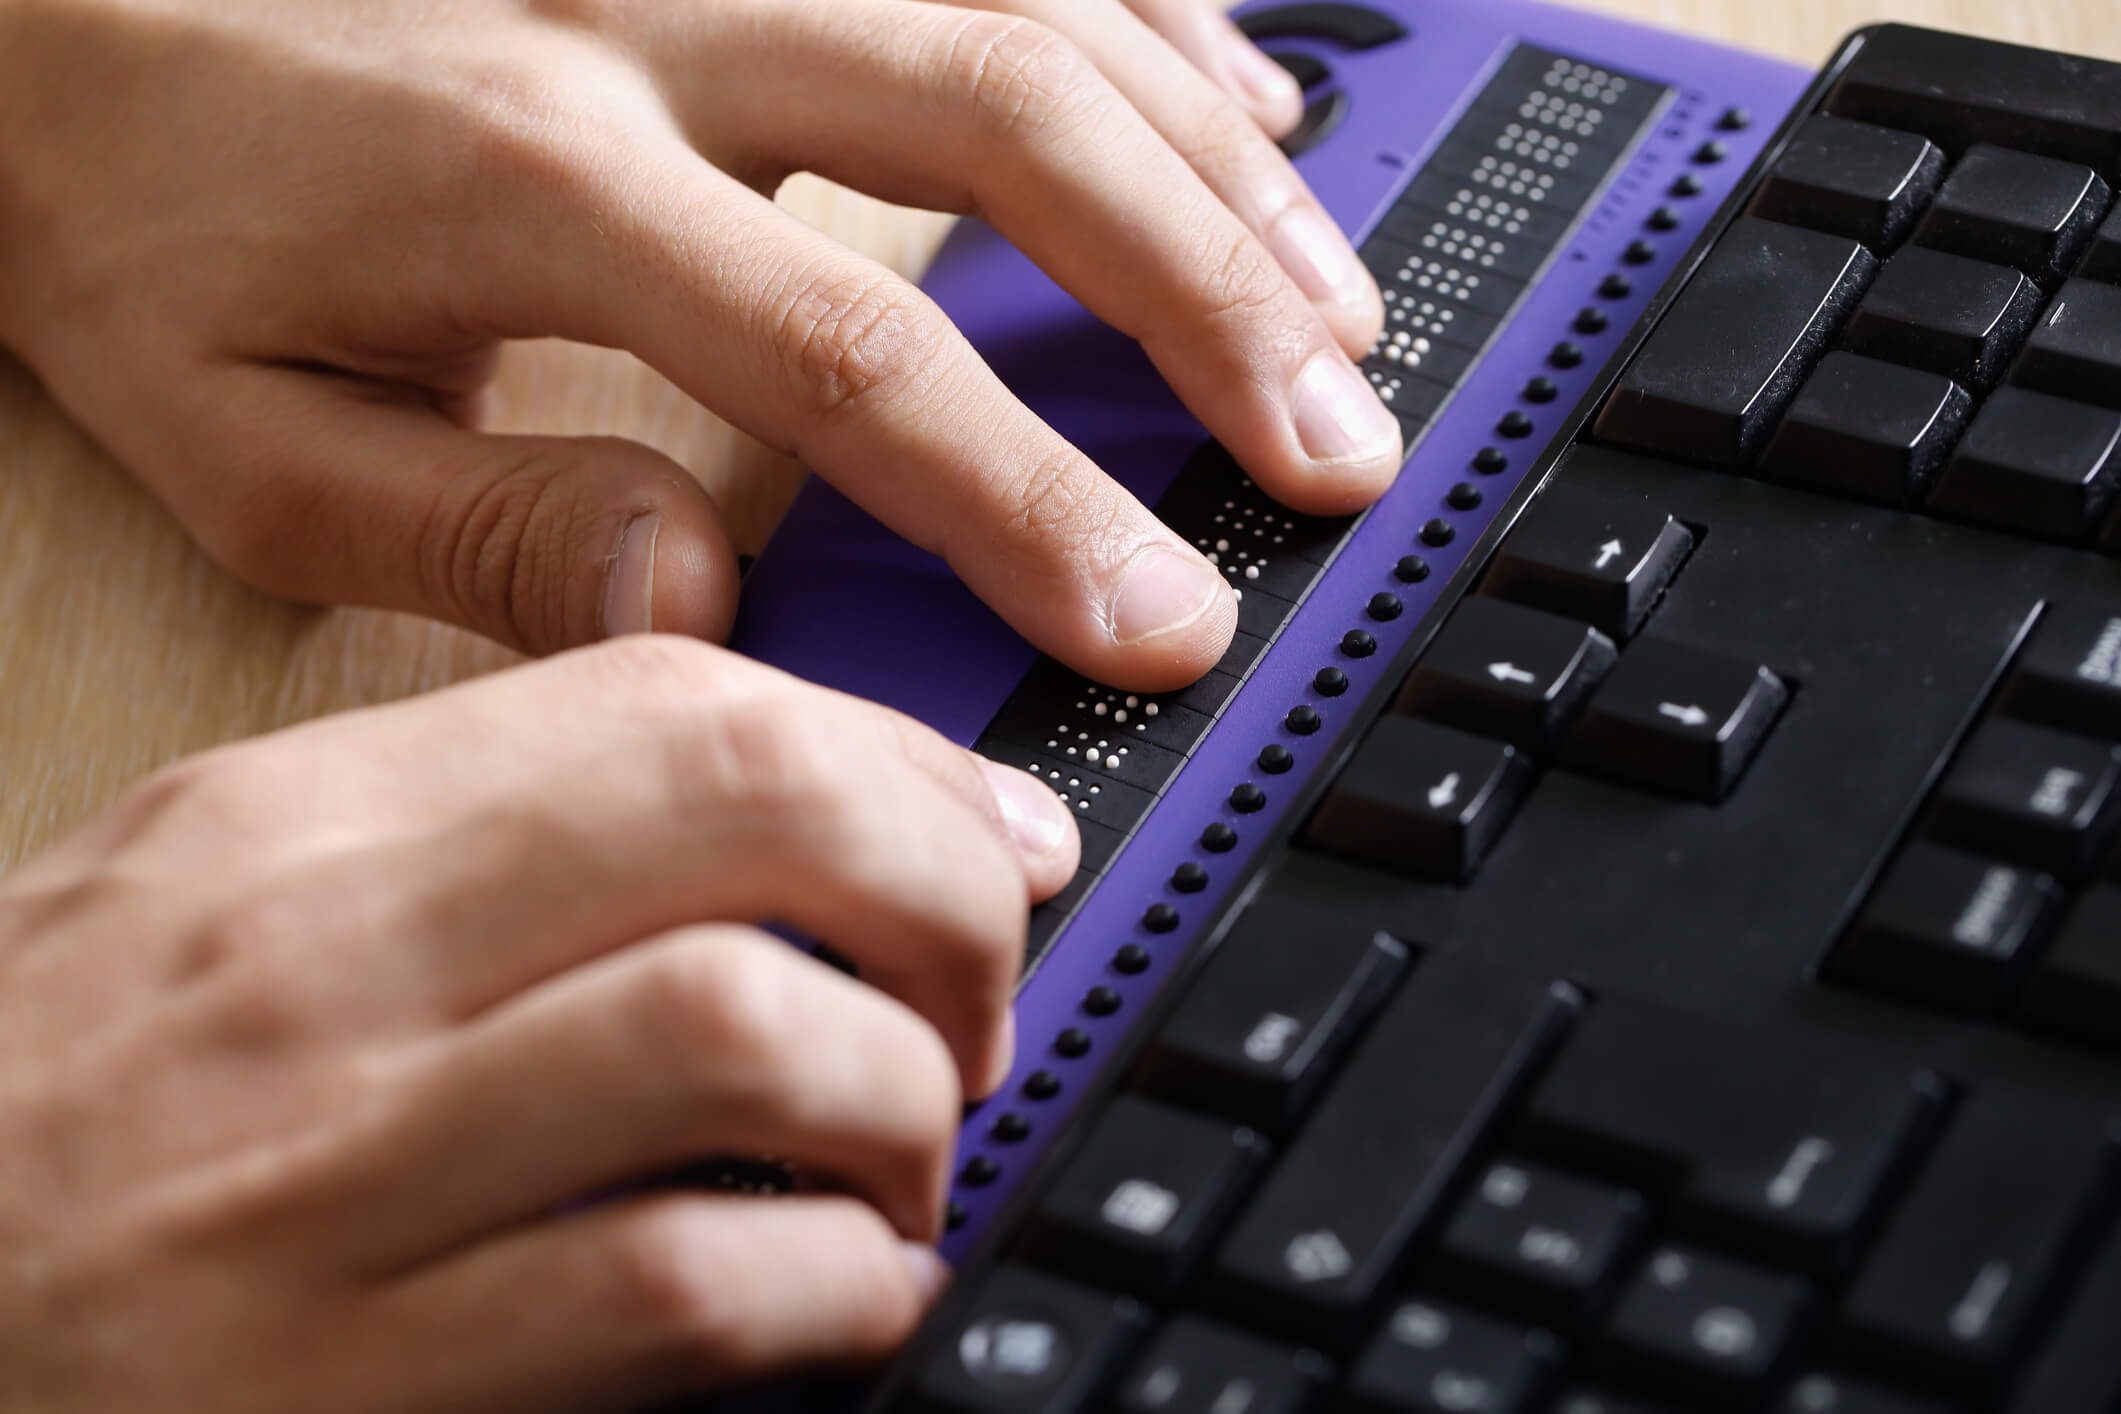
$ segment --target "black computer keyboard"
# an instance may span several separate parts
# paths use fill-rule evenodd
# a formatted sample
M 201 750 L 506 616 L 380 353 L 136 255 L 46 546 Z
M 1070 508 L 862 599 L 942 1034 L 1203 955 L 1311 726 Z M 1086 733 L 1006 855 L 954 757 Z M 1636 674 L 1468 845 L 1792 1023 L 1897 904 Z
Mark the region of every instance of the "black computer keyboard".
M 878 1409 L 976 1413 L 1283 1414 L 1316 1408 L 1433 1411 L 2115 1414 L 2121 1407 L 2121 422 L 2121 67 L 1891 27 L 1843 53 L 1579 413 L 1552 466 L 1348 737 L 1240 909 L 1198 947 L 876 1398 Z

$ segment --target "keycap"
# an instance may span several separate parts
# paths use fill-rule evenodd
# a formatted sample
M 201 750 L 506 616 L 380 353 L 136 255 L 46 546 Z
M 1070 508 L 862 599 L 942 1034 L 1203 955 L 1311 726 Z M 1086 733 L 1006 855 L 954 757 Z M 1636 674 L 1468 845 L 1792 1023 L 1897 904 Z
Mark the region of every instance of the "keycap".
M 1292 158 L 1301 156 L 1330 138 L 1346 117 L 1351 107 L 1351 101 L 1346 90 L 1335 88 L 1325 92 L 1307 102 L 1297 125 L 1278 141 L 1285 156 Z
M 1931 511 L 2004 529 L 2075 541 L 2089 537 L 2099 526 L 2121 480 L 2121 413 L 2007 386 L 1994 393 L 1979 411 L 1928 500 Z
M 1361 1033 L 1409 965 L 1409 949 L 1396 938 L 1277 900 L 1271 890 L 1243 914 L 1207 962 L 1200 976 L 1150 1043 L 1135 1081 L 1144 1091 L 1176 1104 L 1273 1134 L 1291 1127 L 1325 1078 Z
M 1543 492 L 1499 550 L 1482 592 L 1585 622 L 1617 642 L 1634 636 L 1694 549 L 1693 532 L 1662 509 L 1647 504 L 1590 497 L 1559 486 Z
M 1945 843 L 2067 879 L 2081 878 L 2112 832 L 2121 800 L 2121 749 L 2109 743 L 2019 722 L 1999 720 L 1984 724 L 1969 739 L 1938 790 L 1931 834 Z
M 1942 181 L 1946 164 L 1944 154 L 1922 136 L 1821 114 L 1804 120 L 1763 182 L 1749 209 L 1751 215 L 1847 237 L 1880 254 L 1899 244 Z
M 1892 505 L 1907 505 L 1921 493 L 1964 426 L 1973 404 L 1970 396 L 1947 377 L 1837 350 L 1825 357 L 1799 394 L 1762 460 L 1762 474 L 1779 480 Z
M 1992 1086 L 1968 1096 L 1892 1218 L 1845 1300 L 1841 1318 L 1845 1345 L 1908 1379 L 1963 1399 L 1998 1387 L 2043 1326 L 2058 1283 L 2068 1273 L 2085 1238 L 2110 1216 L 2121 1193 L 2121 1136 L 2111 1131 L 2105 1108 Z
M 2111 740 L 2121 740 L 2121 605 L 2071 600 L 2052 607 L 2043 617 L 2002 693 L 2002 709 L 2012 715 Z
M 2078 1043 L 2121 1050 L 2121 888 L 2110 884 L 2092 890 L 2077 902 L 2026 986 L 2017 1015 L 2029 1027 Z
M 1581 703 L 1610 669 L 1617 655 L 1613 642 L 1599 631 L 1560 617 L 1493 598 L 1475 596 L 1462 602 L 1403 686 L 1396 709 L 1506 741 L 1537 754 L 1550 750 Z
M 1367 1414 L 1395 1414 L 1414 1410 L 1422 1414 L 1528 1414 L 1546 1383 L 1560 1350 L 1545 1331 L 1517 1326 L 1422 1296 L 1397 1304 L 1354 1367 L 1342 1407 Z
M 1774 1414 L 1953 1414 L 1950 1407 L 1869 1381 L 1834 1373 L 1811 1371 L 1797 1377 L 1772 1407 Z
M 1672 1010 L 1608 998 L 1599 1002 L 1582 1021 L 1527 1104 L 1519 1132 L 1524 1142 L 1574 1170 L 1609 1175 L 1671 1200 L 1679 1229 L 1731 1250 L 1826 1274 L 1844 1267 L 1942 1106 L 1943 1088 L 1937 1077 L 1839 1053 L 1779 1029 L 1714 1022 Z
M 1115 1367 L 1147 1318 L 1133 1298 L 1118 1297 L 1014 1266 L 997 1267 L 928 1357 L 915 1385 L 912 1407 L 928 1414 L 1069 1414 L 1085 1408 L 1112 1377 Z
M 1324 82 L 1330 77 L 1330 69 L 1323 61 L 1311 55 L 1295 51 L 1278 50 L 1269 52 L 1269 56 L 1296 80 L 1299 86 L 1307 89 Z
M 1405 37 L 1407 30 L 1389 14 L 1365 5 L 1342 3 L 1296 3 L 1248 12 L 1238 20 L 1241 29 L 1255 42 L 1288 38 L 1320 38 L 1357 51 L 1377 47 Z
M 1532 761 L 1516 748 L 1432 722 L 1389 714 L 1376 723 L 1334 784 L 1304 834 L 1308 845 L 1371 862 L 1410 876 L 1456 882 L 1469 878 L 1494 844 L 1534 782 Z
M 1909 846 L 1888 870 L 1853 929 L 1830 958 L 1830 974 L 1835 978 L 1948 1009 L 1980 1013 L 1992 1012 L 2007 1003 L 2046 938 L 2061 891 L 2057 883 L 2045 875 L 1925 842 Z
M 1465 1292 L 1472 1299 L 1544 1324 L 1573 1329 L 1593 1321 L 1610 1296 L 1625 1264 L 1630 1261 L 1650 1215 L 1646 1203 L 1633 1191 L 1576 1177 L 1536 1164 L 1506 1158 L 1491 1165 L 1474 1185 L 1445 1228 L 1429 1275 L 1438 1285 Z
M 1123 1414 L 1299 1414 L 1311 1406 L 1331 1369 L 1315 1352 L 1278 1345 L 1195 1316 L 1181 1316 L 1164 1328 L 1122 1383 L 1115 1402 Z
M 1746 466 L 1760 450 L 1826 342 L 1860 300 L 1877 268 L 1876 258 L 1855 241 L 1745 216 L 1733 223 L 1646 341 L 1597 420 L 1596 435 L 1605 441 L 1720 467 Z
M 1856 353 L 1941 375 L 1972 391 L 1984 391 L 1999 377 L 2032 327 L 2045 301 L 2037 285 L 2014 269 L 1918 246 L 1906 248 L 1887 262 L 1852 316 L 1845 342 Z
M 1569 767 L 1689 799 L 1714 802 L 1728 794 L 1762 744 L 1789 697 L 1788 687 L 1773 672 L 1744 660 L 1650 637 L 1634 644 L 1593 695 L 1565 745 L 1561 759 Z
M 2121 286 L 2074 279 L 2066 282 L 2034 329 L 2009 376 L 2012 382 L 2035 391 L 2121 411 Z
M 1110 1104 L 1031 1217 L 1027 1230 L 1028 1251 L 1039 1263 L 1108 1287 L 1153 1291 L 1176 1287 L 1266 1153 L 1266 1144 L 1253 1130 L 1174 1109 L 1136 1096 L 1121 1096 Z
M 2121 1332 L 2121 1228 L 2109 1233 L 2102 1253 L 2095 1255 L 2091 1269 L 2042 1343 L 2043 1348 L 2009 1404 L 2010 1414 L 2044 1414 L 2061 1410 L 2121 1410 L 2121 1352 L 2116 1349 L 2116 1332 Z
M 2106 214 L 2112 197 L 2106 183 L 2088 166 L 1979 143 L 1967 151 L 1943 185 L 1913 236 L 1917 244 L 2014 267 L 2045 284 L 2051 284 L 2072 267 Z
M 1580 995 L 1566 985 L 1536 983 L 1455 957 L 1430 959 L 1398 995 L 1267 1179 L 1217 1258 L 1205 1291 L 1249 1320 L 1276 1322 L 1341 1345 L 1361 1335 L 1353 1318 L 1378 1298 L 1399 1267 L 1409 1242 L 1434 1227 L 1452 1183 L 1582 1005 Z
M 2121 284 L 2121 207 L 2117 207 L 2100 228 L 2078 272 L 2081 277 Z
M 1616 1307 L 1599 1353 L 1604 1362 L 1700 1399 L 1739 1402 L 1756 1400 L 1781 1367 L 1808 1317 L 1812 1291 L 1804 1281 L 1748 1266 L 1687 1246 L 1668 1244 L 1655 1249 Z

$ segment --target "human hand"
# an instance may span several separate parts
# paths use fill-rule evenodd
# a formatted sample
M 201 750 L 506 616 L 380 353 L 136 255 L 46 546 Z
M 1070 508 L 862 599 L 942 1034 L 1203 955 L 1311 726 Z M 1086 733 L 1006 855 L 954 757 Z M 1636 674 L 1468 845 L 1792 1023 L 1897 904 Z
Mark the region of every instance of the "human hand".
M 735 592 L 730 551 L 710 499 L 668 458 L 624 441 L 481 435 L 476 409 L 500 340 L 550 334 L 632 350 L 748 433 L 795 454 L 908 537 L 933 550 L 1039 647 L 1108 682 L 1151 691 L 1189 681 L 1219 658 L 1236 620 L 1230 590 L 1201 557 L 1010 396 L 936 307 L 909 284 L 780 211 L 767 197 L 792 170 L 810 169 L 894 201 L 981 214 L 1152 357 L 1179 394 L 1268 491 L 1301 510 L 1333 514 L 1367 504 L 1397 473 L 1399 434 L 1344 351 L 1366 348 L 1383 320 L 1375 283 L 1256 122 L 1179 52 L 1258 92 L 1251 112 L 1277 126 L 1293 120 L 1297 96 L 1204 0 L 1083 0 L 147 0 L 0 0 L 0 334 L 236 573 L 289 597 L 419 610 L 540 652 L 650 626 L 713 638 L 727 629 Z
M 980 761 L 911 721 L 688 640 L 656 635 L 592 648 L 416 701 L 317 723 L 191 760 L 149 779 L 92 826 L 0 883 L 0 1411 L 62 1414 L 608 1409 L 803 1364 L 878 1358 L 905 1337 L 943 1273 L 933 1251 L 961 1102 L 1004 1076 L 1027 902 L 1070 877 L 1078 850 L 1064 809 L 1028 776 Z M 768 1199 L 626 1186 L 705 1155 L 775 1154 L 819 1179 L 820 1192 Z M 764 917 L 794 922 L 860 962 L 859 983 L 753 928 Z

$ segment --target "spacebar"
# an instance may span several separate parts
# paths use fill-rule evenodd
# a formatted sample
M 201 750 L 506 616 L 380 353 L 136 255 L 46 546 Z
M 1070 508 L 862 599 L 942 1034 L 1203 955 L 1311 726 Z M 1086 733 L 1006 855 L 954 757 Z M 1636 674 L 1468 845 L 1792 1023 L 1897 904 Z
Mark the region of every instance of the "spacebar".
M 1436 1218 L 1459 1172 L 1523 1093 L 1584 1003 L 1567 983 L 1542 983 L 1448 955 L 1423 964 L 1377 1025 L 1220 1252 L 1217 1279 L 1209 1283 L 1238 1319 L 1298 1328 L 1326 1343 L 1362 1330 L 1355 1318 L 1384 1292 L 1408 1244 Z

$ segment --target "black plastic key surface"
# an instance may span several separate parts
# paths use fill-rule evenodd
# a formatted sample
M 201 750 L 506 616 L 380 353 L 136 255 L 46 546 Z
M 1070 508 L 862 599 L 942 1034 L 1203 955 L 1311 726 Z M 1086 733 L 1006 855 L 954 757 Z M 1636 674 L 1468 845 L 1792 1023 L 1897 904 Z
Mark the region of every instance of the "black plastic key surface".
M 2121 1136 L 2113 1128 L 2110 1109 L 1995 1087 L 1968 1096 L 1894 1215 L 1844 1301 L 1841 1317 L 1845 1346 L 1909 1379 L 1958 1396 L 1998 1387 L 2044 1328 L 2088 1243 L 2112 1222 L 2121 1193 Z
M 1645 1227 L 1650 1212 L 1638 1193 L 1510 1158 L 1491 1165 L 1476 1182 L 1443 1232 L 1431 1274 L 1435 1282 L 1460 1290 L 1487 1305 L 1569 1330 L 1588 1324 L 1603 1307 Z
M 2044 616 L 2003 692 L 2003 709 L 2011 715 L 2121 742 L 2121 604 L 2074 601 L 2057 605 Z
M 2121 483 L 2121 413 L 2007 386 L 1989 397 L 1940 477 L 1928 505 L 1933 512 L 1999 528 L 2076 542 L 2096 532 Z
M 1944 154 L 1923 136 L 1818 113 L 1803 122 L 1761 185 L 1748 211 L 1761 218 L 1805 227 L 1857 240 L 1876 254 L 1898 245 L 1937 190 L 1946 166 Z
M 1275 1134 L 1292 1127 L 1332 1067 L 1354 1042 L 1408 966 L 1408 948 L 1390 935 L 1290 907 L 1277 907 L 1271 892 L 1238 920 L 1169 1019 L 1150 1043 L 1135 1080 L 1140 1087 L 1171 1102 Z
M 1422 1296 L 1399 1303 L 1359 1359 L 1350 1376 L 1342 1408 L 1367 1414 L 1530 1414 L 1560 1354 L 1554 1339 L 1544 1331 L 1517 1326 Z
M 1389 714 L 1376 723 L 1338 778 L 1305 832 L 1306 844 L 1375 863 L 1413 877 L 1457 881 L 1470 877 L 1533 785 L 1534 769 L 1528 757 L 1514 747 L 1432 722 Z
M 1877 268 L 1877 258 L 1853 240 L 1745 216 L 1734 223 L 1676 299 L 1623 376 L 1596 423 L 1596 435 L 1606 441 L 1721 467 L 1745 466 L 1761 448 L 1827 341 L 1860 299 Z
M 2077 272 L 2083 278 L 2101 280 L 2111 283 L 2121 283 L 2121 207 L 2117 207 L 2102 225 Z
M 2056 881 L 2043 874 L 1928 843 L 1915 843 L 1887 871 L 1851 932 L 1836 948 L 1828 964 L 1832 977 L 1896 996 L 1959 1011 L 1987 1014 L 2007 1004 L 2046 938 L 2061 893 Z
M 2030 330 L 2044 303 L 2038 286 L 2015 269 L 1919 246 L 1906 249 L 1887 261 L 1851 319 L 1845 343 L 1856 353 L 1942 375 L 1971 390 L 1984 391 L 2002 372 Z
M 2077 902 L 2025 988 L 2018 1010 L 2018 1017 L 2031 1028 L 2074 1042 L 2121 1051 L 2121 887 L 2110 884 L 2094 889 Z
M 1501 547 L 1482 587 L 1485 593 L 1586 622 L 1618 642 L 1637 632 L 1694 548 L 1694 534 L 1665 511 L 1652 505 L 1587 498 L 1559 485 L 1544 491 Z
M 1952 845 L 2067 879 L 2081 878 L 2109 835 L 2121 809 L 2121 746 L 2016 721 L 2000 720 L 1982 725 L 1967 743 L 1937 793 L 1932 835 Z
M 924 1414 L 1072 1414 L 1085 1409 L 1109 1381 L 1147 1316 L 1138 1303 L 1017 1267 L 1005 1266 L 995 1269 L 928 1358 L 916 1382 L 909 1407 Z
M 1552 1405 L 1552 1414 L 1670 1414 L 1671 1406 L 1657 1405 L 1596 1390 L 1580 1388 L 1572 1388 L 1563 1392 Z
M 1782 679 L 1756 663 L 1651 637 L 1634 643 L 1592 697 L 1565 746 L 1562 760 L 1570 767 L 1688 799 L 1713 802 L 1726 797 L 1760 747 L 1790 695 Z
M 2069 399 L 2121 411 L 2121 286 L 2074 279 L 2065 283 L 2032 333 L 2009 377 L 2017 385 Z
M 1982 144 L 1968 150 L 1942 187 L 1914 235 L 1918 244 L 2016 268 L 2050 286 L 2072 267 L 2106 214 L 2112 198 L 2106 183 L 2088 166 Z
M 1289 38 L 1319 38 L 1356 50 L 1380 46 L 1405 37 L 1407 32 L 1403 25 L 1386 12 L 1365 5 L 1311 0 L 1252 11 L 1238 20 L 1243 31 L 1255 41 Z
M 1174 1287 L 1201 1252 L 1267 1150 L 1264 1141 L 1250 1129 L 1177 1110 L 1139 1097 L 1123 1095 L 1111 1103 L 1032 1216 L 1027 1233 L 1028 1250 L 1044 1266 L 1066 1271 L 1102 1286 L 1154 1291 Z
M 1811 1371 L 1796 1377 L 1773 1407 L 1773 1414 L 1953 1414 L 1953 1408 L 1904 1391 L 1890 1388 L 1871 1381 L 1828 1372 Z
M 1407 680 L 1397 699 L 1398 710 L 1510 742 L 1534 753 L 1546 752 L 1557 742 L 1577 708 L 1611 668 L 1617 651 L 1607 635 L 1568 619 L 1493 598 L 1476 596 L 1462 602 Z
M 1164 1328 L 1122 1383 L 1114 1402 L 1121 1414 L 1301 1414 L 1313 1405 L 1330 1368 L 1315 1352 L 1278 1345 L 1198 1317 L 1184 1315 Z
M 1757 1402 L 1787 1359 L 1807 1317 L 1813 1295 L 1807 1283 L 1689 1247 L 1667 1244 L 1654 1250 L 1616 1308 L 1600 1352 L 1604 1360 L 1688 1398 L 1717 1401 L 1719 1409 Z
M 1948 377 L 1837 350 L 1824 358 L 1796 399 L 1763 458 L 1762 473 L 1779 480 L 1892 505 L 1906 505 L 1920 494 L 1962 430 L 1973 405 L 1970 396 Z
M 2121 1330 L 2121 1230 L 2112 1231 L 2081 1285 L 2071 1295 L 2066 1309 L 2042 1343 L 2042 1349 L 2009 1404 L 2010 1414 L 2043 1414 L 2063 1410 L 2095 1410 L 2107 1414 L 2121 1409 L 2121 1345 L 2115 1337 Z

